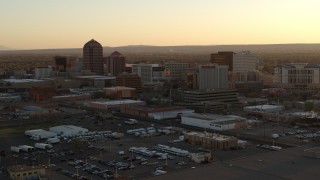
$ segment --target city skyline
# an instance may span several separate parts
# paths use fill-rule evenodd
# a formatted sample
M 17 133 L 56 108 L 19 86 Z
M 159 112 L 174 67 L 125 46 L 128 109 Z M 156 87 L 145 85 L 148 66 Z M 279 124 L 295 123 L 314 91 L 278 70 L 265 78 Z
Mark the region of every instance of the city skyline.
M 169 46 L 180 45 L 257 44 L 281 44 L 304 43 L 320 43 L 320 35 L 316 32 L 320 31 L 320 26 L 317 22 L 319 1 L 313 0 L 306 2 L 295 0 L 284 0 L 280 1 L 273 0 L 263 1 L 245 0 L 241 1 L 231 0 L 227 1 L 217 0 L 205 0 L 199 1 L 187 0 L 168 0 L 158 1 L 138 0 L 134 1 L 124 0 L 120 1 L 112 0 L 103 1 L 99 0 L 92 1 L 72 0 L 62 2 L 33 0 L 28 1 L 8 0 L 3 0 L 0 9 L 0 20 L 2 24 L 0 39 L 0 45 L 16 49 L 40 49 L 63 48 L 79 48 L 90 39 L 96 39 L 104 46 L 149 45 Z

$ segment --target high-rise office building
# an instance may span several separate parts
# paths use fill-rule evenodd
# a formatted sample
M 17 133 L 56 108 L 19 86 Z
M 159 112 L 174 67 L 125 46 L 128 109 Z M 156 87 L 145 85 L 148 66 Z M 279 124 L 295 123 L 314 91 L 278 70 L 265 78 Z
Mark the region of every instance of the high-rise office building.
M 220 52 L 213 54 L 211 54 L 211 63 L 214 63 L 220 65 L 227 65 L 229 67 L 229 71 L 233 71 L 233 54 L 235 53 L 228 51 L 222 51 L 224 52 Z
M 230 52 L 226 51 L 228 52 L 220 52 L 213 54 L 211 54 L 211 63 L 215 63 L 219 65 L 225 65 L 229 66 L 229 71 L 236 72 L 244 72 L 255 71 L 257 65 L 258 59 L 255 54 L 249 51 L 243 51 L 238 53 Z
M 119 86 L 123 86 L 128 87 L 135 88 L 137 93 L 141 93 L 142 92 L 141 79 L 138 74 L 134 73 L 122 73 L 117 76 L 116 77 L 116 85 Z
M 54 58 L 54 62 L 55 66 L 54 67 L 55 71 L 60 72 L 64 72 L 75 71 L 77 66 L 77 61 L 79 60 L 75 57 L 69 56 L 55 56 Z
M 109 56 L 105 58 L 105 74 L 113 76 L 116 76 L 126 71 L 126 65 L 125 58 L 122 54 L 117 51 L 115 51 Z
M 228 80 L 228 66 L 222 65 L 213 64 L 209 65 L 205 65 L 201 66 L 200 65 L 198 77 L 198 81 L 199 89 L 202 90 L 210 90 L 214 89 L 227 88 Z
M 154 64 L 136 64 L 132 66 L 132 72 L 138 74 L 141 79 L 142 82 L 144 83 L 148 82 L 152 82 L 152 67 L 154 67 Z M 158 66 L 157 63 L 156 66 Z
M 187 71 L 189 67 L 189 64 L 187 63 L 165 63 L 166 76 L 169 77 L 173 78 L 174 79 L 184 79 L 184 75 L 185 76 Z
M 290 63 L 292 64 L 287 64 L 280 66 L 274 68 L 274 70 L 275 82 L 278 87 L 289 88 L 302 88 L 319 89 L 320 87 L 320 66 L 318 65 L 309 65 L 306 63 Z
M 85 70 L 89 70 L 99 75 L 103 75 L 104 74 L 103 69 L 103 49 L 100 43 L 92 39 L 85 44 L 83 48 L 83 69 Z

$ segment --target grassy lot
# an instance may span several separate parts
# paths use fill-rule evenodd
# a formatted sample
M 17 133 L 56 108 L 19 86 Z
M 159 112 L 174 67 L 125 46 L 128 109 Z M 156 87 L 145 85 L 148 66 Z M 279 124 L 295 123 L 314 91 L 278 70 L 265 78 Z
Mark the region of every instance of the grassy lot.
M 0 128 L 0 137 L 4 137 L 14 135 L 20 135 L 24 134 L 25 130 L 39 129 L 48 128 L 52 126 L 54 124 L 51 122 L 43 122 L 45 123 L 37 124 L 31 124 L 16 126 L 7 127 L 3 128 Z

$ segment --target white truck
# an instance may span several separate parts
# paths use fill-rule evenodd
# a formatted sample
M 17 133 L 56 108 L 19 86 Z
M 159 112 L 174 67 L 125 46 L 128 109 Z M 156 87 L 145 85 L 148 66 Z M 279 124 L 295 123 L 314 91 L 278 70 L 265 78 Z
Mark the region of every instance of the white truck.
M 279 134 L 272 134 L 272 138 L 277 139 L 275 138 L 279 138 Z
M 43 150 L 47 150 L 52 148 L 52 145 L 51 144 L 41 143 L 35 143 L 35 148 L 42 149 Z
M 129 119 L 127 120 L 123 123 L 132 125 L 134 124 L 137 124 L 139 122 L 135 119 Z
M 34 147 L 26 145 L 21 145 L 17 147 L 21 148 L 22 151 L 27 152 L 32 152 L 34 149 Z
M 21 153 L 22 151 L 22 149 L 18 147 L 15 146 L 11 146 L 11 151 L 17 153 Z
M 123 133 L 113 132 L 111 135 L 112 137 L 118 139 L 123 137 L 125 135 Z
M 46 140 L 47 145 L 48 144 L 53 144 L 61 142 L 60 141 L 60 139 L 55 137 L 56 138 L 50 138 Z

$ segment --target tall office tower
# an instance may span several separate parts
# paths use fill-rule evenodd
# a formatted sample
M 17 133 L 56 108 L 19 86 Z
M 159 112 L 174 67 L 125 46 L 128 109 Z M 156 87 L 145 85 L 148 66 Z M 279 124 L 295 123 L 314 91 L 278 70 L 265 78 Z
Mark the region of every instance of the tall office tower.
M 229 71 L 236 72 L 248 72 L 255 71 L 257 65 L 258 59 L 255 54 L 249 51 L 243 51 L 241 52 L 236 53 L 230 52 L 219 52 L 215 54 L 211 54 L 211 63 L 215 63 L 221 65 L 225 65 L 229 66 Z
M 54 70 L 58 72 L 64 72 L 75 71 L 77 66 L 77 61 L 79 60 L 75 57 L 69 56 L 56 56 L 54 57 L 54 61 L 55 67 L 54 65 Z
M 132 72 L 137 74 L 141 77 L 141 81 L 144 83 L 148 82 L 152 82 L 154 81 L 154 71 L 153 73 L 154 68 L 159 67 L 159 65 L 157 64 L 134 64 L 132 67 Z M 160 74 L 155 74 L 155 75 L 159 75 Z
M 228 66 L 222 65 L 213 64 L 209 65 L 206 65 L 200 66 L 199 71 L 198 77 L 198 81 L 199 89 L 202 90 L 209 90 L 218 89 L 223 88 L 221 89 L 227 88 L 228 78 Z
M 137 93 L 141 93 L 142 92 L 141 79 L 138 74 L 134 73 L 128 73 L 124 72 L 126 73 L 122 73 L 116 76 L 116 85 L 119 86 L 123 86 L 128 87 L 135 88 Z
M 172 77 L 174 79 L 184 79 L 184 77 L 187 71 L 188 71 L 189 65 L 188 63 L 165 63 L 166 76 L 168 77 Z
M 233 71 L 233 55 L 234 53 L 232 52 L 227 51 L 223 52 L 219 52 L 214 54 L 211 54 L 211 63 L 214 63 L 220 65 L 227 65 L 229 67 L 229 71 Z
M 92 39 L 85 44 L 83 48 L 83 69 L 86 70 L 91 70 L 91 72 L 93 72 L 99 75 L 103 75 L 104 74 L 103 69 L 103 49 L 100 43 Z
M 105 74 L 113 76 L 116 76 L 126 71 L 125 57 L 120 53 L 117 51 L 115 51 L 109 56 L 105 59 Z

